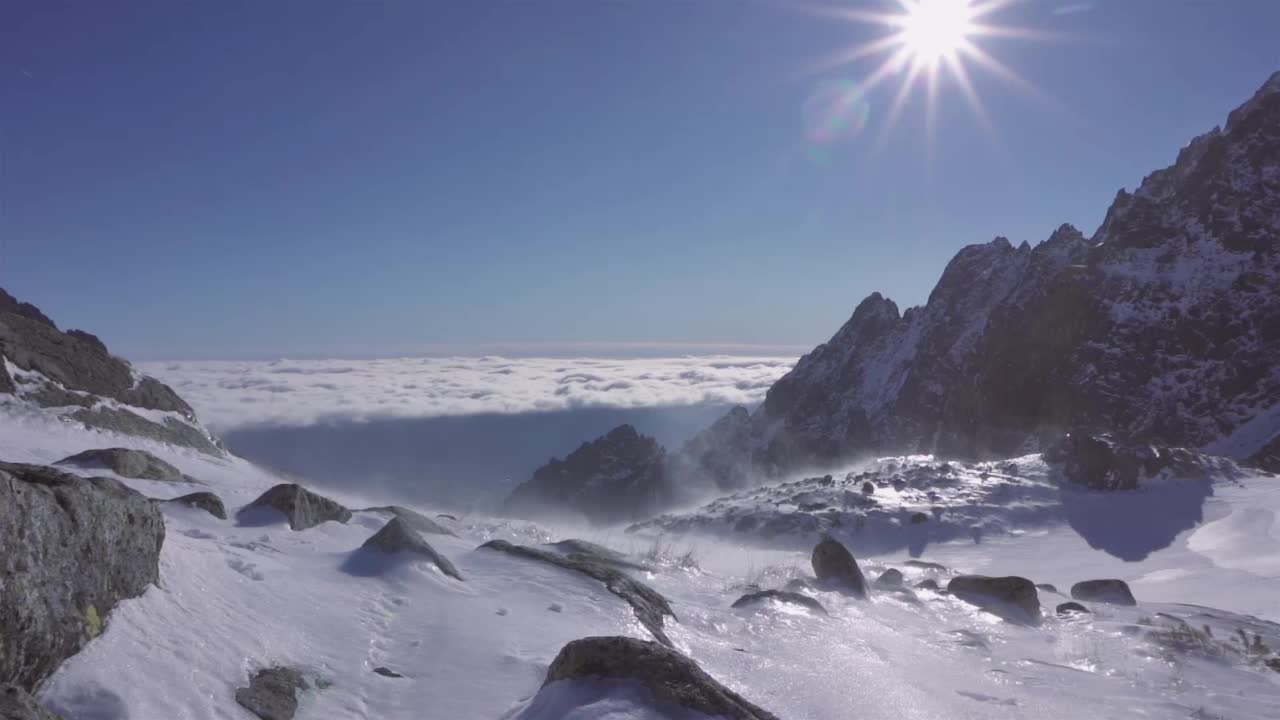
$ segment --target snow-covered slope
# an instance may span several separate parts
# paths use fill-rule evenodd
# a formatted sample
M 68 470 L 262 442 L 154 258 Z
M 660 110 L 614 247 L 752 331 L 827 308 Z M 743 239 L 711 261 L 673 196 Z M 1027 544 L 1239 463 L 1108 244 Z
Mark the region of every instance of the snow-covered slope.
M 1249 473 L 1215 478 L 1199 524 L 1191 523 L 1141 562 L 1126 563 L 1091 546 L 1060 513 L 1065 503 L 1035 456 L 989 466 L 900 458 L 887 460 L 863 478 L 820 480 L 735 496 L 697 514 L 737 538 L 715 508 L 749 507 L 760 517 L 822 512 L 801 507 L 860 489 L 870 479 L 883 516 L 862 530 L 895 539 L 880 548 L 860 547 L 856 532 L 843 533 L 872 579 L 887 566 L 902 570 L 909 586 L 928 577 L 945 584 L 956 572 L 1019 573 L 1065 590 L 1074 581 L 1097 577 L 1129 578 L 1140 603 L 1131 609 L 1090 603 L 1092 615 L 1059 617 L 1051 609 L 1067 597 L 1041 590 L 1047 618 L 1038 629 L 1010 625 L 940 592 L 877 592 L 866 602 L 828 591 L 808 589 L 830 616 L 775 602 L 730 608 L 743 592 L 809 575 L 807 547 L 785 532 L 767 548 L 758 534 L 748 546 L 713 538 L 614 532 L 584 536 L 629 554 L 647 569 L 628 571 L 669 599 L 677 617 L 665 627 L 674 645 L 727 686 L 782 718 L 1033 718 L 1273 718 L 1280 714 L 1280 677 L 1236 638 L 1280 649 L 1278 481 Z M 457 536 L 427 535 L 466 580 L 459 583 L 427 563 L 369 563 L 356 549 L 387 520 L 384 514 L 358 511 L 348 524 L 331 522 L 297 533 L 283 523 L 240 525 L 234 512 L 280 480 L 245 461 L 88 429 L 34 413 L 6 415 L 0 458 L 48 464 L 85 447 L 120 444 L 153 452 L 222 497 L 233 517 L 222 521 L 198 510 L 168 504 L 159 586 L 123 604 L 107 619 L 106 631 L 44 684 L 41 700 L 67 718 L 252 718 L 232 697 L 254 669 L 274 665 L 298 666 L 311 681 L 297 718 L 522 718 L 526 720 L 698 717 L 659 711 L 638 683 L 563 681 L 538 694 L 548 665 L 566 642 L 588 635 L 650 636 L 627 606 L 593 579 L 477 546 L 496 537 L 524 544 L 548 543 L 585 532 L 484 516 L 435 517 Z M 929 537 L 913 550 L 946 568 L 909 565 L 890 525 L 938 505 L 958 532 Z M 1135 527 L 1170 509 L 1153 488 L 1148 503 L 1129 505 Z M 121 479 L 152 497 L 189 493 L 192 485 Z M 909 480 L 898 489 L 878 485 L 885 473 Z M 981 538 L 971 536 L 962 517 L 985 523 Z M 350 507 L 362 507 L 359 497 L 338 497 Z M 381 666 L 405 677 L 374 674 Z

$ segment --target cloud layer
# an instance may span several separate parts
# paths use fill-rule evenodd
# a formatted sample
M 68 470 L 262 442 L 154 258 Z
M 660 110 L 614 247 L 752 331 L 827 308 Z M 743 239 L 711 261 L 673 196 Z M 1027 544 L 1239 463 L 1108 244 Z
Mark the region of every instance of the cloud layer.
M 748 404 L 761 400 L 769 386 L 795 364 L 795 358 L 767 357 L 705 356 L 699 357 L 623 359 L 501 358 L 415 358 L 347 361 L 343 360 L 209 361 L 140 363 L 137 368 L 166 382 L 195 407 L 202 420 L 217 432 L 262 425 L 306 426 L 320 422 L 562 410 L 583 407 L 641 407 L 687 405 L 710 402 Z

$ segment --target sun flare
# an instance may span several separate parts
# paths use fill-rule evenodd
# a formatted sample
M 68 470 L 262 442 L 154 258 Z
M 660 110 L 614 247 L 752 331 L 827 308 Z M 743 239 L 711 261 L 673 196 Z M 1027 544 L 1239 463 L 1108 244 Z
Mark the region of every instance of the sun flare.
M 982 124 L 991 129 L 991 123 L 971 79 L 971 69 L 979 68 L 1020 89 L 1040 96 L 1038 91 L 980 45 L 989 38 L 1042 38 L 1048 36 L 1041 31 L 1012 27 L 994 22 L 992 17 L 1015 0 L 880 0 L 886 9 L 876 10 L 848 6 L 820 9 L 821 14 L 843 21 L 874 26 L 883 30 L 882 34 L 864 43 L 842 49 L 822 60 L 813 70 L 823 73 L 878 56 L 883 59 L 865 75 L 853 82 L 841 96 L 840 104 L 830 106 L 828 115 L 844 108 L 857 108 L 866 116 L 869 95 L 876 87 L 893 77 L 900 79 L 887 113 L 880 123 L 882 133 L 893 127 L 916 87 L 924 85 L 928 128 L 932 136 L 940 79 L 945 76 L 959 89 Z M 861 125 L 844 123 L 852 128 Z M 861 4 L 876 4 L 869 0 Z
M 903 25 L 901 35 L 903 47 L 910 52 L 912 62 L 929 66 L 934 65 L 946 58 L 952 58 L 964 46 L 973 30 L 971 4 L 966 0 L 918 0 L 908 6 L 902 18 Z

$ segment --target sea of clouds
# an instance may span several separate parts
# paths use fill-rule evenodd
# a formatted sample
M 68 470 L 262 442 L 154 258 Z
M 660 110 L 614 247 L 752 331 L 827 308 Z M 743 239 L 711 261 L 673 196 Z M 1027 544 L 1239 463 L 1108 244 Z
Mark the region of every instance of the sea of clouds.
M 401 418 L 422 418 L 493 413 L 506 414 L 553 411 L 592 407 L 630 408 L 719 404 L 752 404 L 761 400 L 770 385 L 794 366 L 794 357 L 744 357 L 719 355 L 637 359 L 460 357 L 351 360 L 198 361 L 138 363 L 138 369 L 169 384 L 194 407 L 204 423 L 218 432 L 262 426 L 306 426 L 319 423 Z

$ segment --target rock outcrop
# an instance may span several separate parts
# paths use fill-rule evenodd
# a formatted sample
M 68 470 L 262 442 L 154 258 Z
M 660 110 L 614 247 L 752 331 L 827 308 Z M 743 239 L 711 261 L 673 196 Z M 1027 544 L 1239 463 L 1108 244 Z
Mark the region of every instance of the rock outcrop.
M 815 547 L 811 556 L 812 567 L 819 582 L 836 586 L 862 599 L 867 596 L 866 580 L 852 554 L 838 541 L 830 537 L 825 537 Z
M 568 643 L 551 663 L 543 687 L 561 681 L 599 679 L 629 680 L 638 682 L 650 692 L 658 709 L 686 714 L 691 711 L 707 716 L 740 720 L 777 720 L 776 716 L 754 705 L 712 678 L 692 660 L 676 651 L 657 643 L 626 637 L 588 637 Z
M 240 518 L 250 524 L 262 517 L 262 512 L 278 511 L 286 518 L 292 530 L 299 531 L 314 527 L 324 522 L 333 521 L 347 523 L 352 517 L 351 511 L 335 501 L 292 483 L 275 485 L 240 511 Z
M 827 611 L 818 600 L 803 594 L 792 591 L 772 589 L 752 592 L 743 595 L 731 605 L 735 608 L 744 607 L 770 600 L 797 605 L 821 614 L 826 615 Z
M 506 501 L 504 511 L 521 516 L 553 516 L 580 513 L 593 522 L 606 523 L 642 517 L 670 503 L 675 496 L 673 488 L 667 484 L 666 453 L 653 438 L 640 434 L 631 425 L 621 425 L 600 438 L 584 444 L 562 460 L 554 458 L 535 472 L 529 481 L 516 488 Z
M 184 505 L 202 510 L 219 519 L 226 520 L 227 516 L 224 504 L 218 496 L 211 492 L 201 491 L 173 498 L 166 502 Z
M 443 573 L 460 581 L 465 580 L 453 564 L 422 538 L 409 522 L 400 517 L 394 517 L 361 546 L 366 550 L 376 550 L 388 554 L 409 553 L 423 557 L 438 567 Z
M 33 690 L 64 661 L 101 633 L 110 612 L 120 601 L 140 595 L 158 579 L 160 550 L 166 533 L 161 515 L 149 500 L 111 478 L 84 479 L 50 467 L 0 463 L 0 558 L 0 643 L 0 681 Z
M 1036 588 L 1030 580 L 1016 576 L 992 577 L 973 575 L 962 575 L 954 578 L 947 584 L 947 590 L 961 600 L 979 607 L 1010 622 L 1026 625 L 1038 625 L 1041 621 L 1041 609 Z
M 422 514 L 408 508 L 396 505 L 367 508 L 361 511 L 389 514 L 404 521 L 415 531 L 428 534 L 455 535 L 455 533 Z
M 273 667 L 260 670 L 251 677 L 249 686 L 236 689 L 235 697 L 236 702 L 263 720 L 292 720 L 297 710 L 298 704 L 297 691 L 309 689 L 309 684 L 298 670 L 285 667 Z
M 1118 579 L 1100 579 L 1084 581 L 1074 584 L 1070 591 L 1071 597 L 1076 600 L 1127 606 L 1133 606 L 1137 603 L 1127 583 Z
M 566 556 L 527 546 L 515 545 L 504 540 L 492 540 L 479 547 L 547 563 L 568 570 L 580 573 L 604 583 L 607 590 L 621 598 L 630 605 L 641 624 L 661 643 L 668 646 L 673 645 L 663 630 L 665 617 L 675 617 L 666 598 L 648 586 L 635 580 L 606 562 L 588 555 L 574 553 Z
M 169 387 L 152 378 L 137 374 L 127 362 L 111 355 L 104 343 L 94 335 L 80 330 L 60 331 L 54 322 L 32 305 L 20 302 L 0 289 L 0 393 L 16 395 L 26 402 L 87 426 L 188 446 L 210 454 L 223 453 L 215 439 L 199 425 L 192 408 Z M 135 409 L 168 414 L 160 420 L 147 419 Z M 7 362 L 16 370 L 11 374 Z
M 181 473 L 177 468 L 146 451 L 126 448 L 105 448 L 87 450 L 58 461 L 56 465 L 70 465 L 87 469 L 109 470 L 123 477 L 148 480 L 176 482 L 191 482 L 192 480 Z

